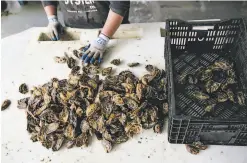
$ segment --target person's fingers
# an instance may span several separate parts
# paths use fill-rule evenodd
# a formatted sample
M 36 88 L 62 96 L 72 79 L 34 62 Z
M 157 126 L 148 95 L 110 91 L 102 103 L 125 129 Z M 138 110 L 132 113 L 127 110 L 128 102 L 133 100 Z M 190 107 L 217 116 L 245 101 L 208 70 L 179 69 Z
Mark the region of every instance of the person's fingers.
M 58 30 L 56 26 L 54 26 L 53 29 L 53 31 L 57 40 L 61 39 L 59 38 L 59 34 Z
M 91 60 L 90 61 L 91 65 L 92 64 L 96 61 L 94 60 L 98 60 L 97 59 L 100 54 L 100 52 L 96 52 L 93 56 Z
M 82 57 L 81 57 L 83 61 L 86 59 L 87 55 L 85 52 Z
M 90 44 L 86 46 L 82 49 L 82 53 L 83 52 L 87 51 L 90 47 L 91 45 Z
M 85 63 L 87 63 L 91 60 L 92 56 L 96 53 L 94 51 L 91 51 L 86 58 L 84 62 Z
M 52 41 L 56 41 L 56 38 L 53 32 L 53 30 L 50 30 L 49 32 L 50 38 Z
M 87 51 L 83 52 L 82 60 L 85 60 L 90 52 L 89 48 Z
M 98 62 L 101 63 L 103 59 L 103 52 L 100 52 L 100 56 L 99 57 Z

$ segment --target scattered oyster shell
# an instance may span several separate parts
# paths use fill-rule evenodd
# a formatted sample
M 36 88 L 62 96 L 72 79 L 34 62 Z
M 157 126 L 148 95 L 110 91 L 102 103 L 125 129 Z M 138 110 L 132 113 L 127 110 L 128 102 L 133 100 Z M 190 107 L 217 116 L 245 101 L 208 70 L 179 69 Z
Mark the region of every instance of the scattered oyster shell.
M 108 67 L 103 69 L 102 70 L 102 76 L 106 76 L 110 75 L 112 71 L 112 67 Z
M 79 58 L 77 59 L 81 58 L 79 51 L 75 49 L 74 51 L 73 49 L 73 55 L 77 58 Z
M 121 62 L 120 59 L 113 59 L 110 63 L 117 66 L 120 65 Z
M 67 64 L 69 68 L 72 68 L 76 66 L 76 60 L 74 58 L 70 57 L 67 59 Z
M 58 63 L 63 63 L 61 64 L 66 63 L 67 60 L 66 57 L 62 57 L 56 56 L 55 55 L 54 60 L 57 64 Z
M 28 86 L 24 83 L 20 85 L 19 88 L 19 92 L 23 94 L 26 94 L 29 90 L 28 91 Z
M 191 144 L 186 144 L 185 146 L 187 151 L 192 154 L 195 155 L 196 155 L 202 150 L 204 150 L 208 148 L 205 144 L 204 146 L 201 142 L 195 142 Z
M 207 94 L 200 91 L 194 91 L 192 94 L 193 97 L 199 100 L 206 100 L 210 98 L 211 97 Z
M 22 109 L 27 109 L 28 105 L 28 102 L 30 98 L 25 98 L 18 100 L 17 104 L 18 102 L 17 108 Z
M 11 102 L 11 101 L 7 99 L 5 100 L 4 101 L 1 106 L 1 111 L 4 111 L 5 110 L 10 106 Z
M 134 63 L 128 63 L 127 65 L 130 67 L 136 67 L 141 64 L 137 62 L 132 62 Z

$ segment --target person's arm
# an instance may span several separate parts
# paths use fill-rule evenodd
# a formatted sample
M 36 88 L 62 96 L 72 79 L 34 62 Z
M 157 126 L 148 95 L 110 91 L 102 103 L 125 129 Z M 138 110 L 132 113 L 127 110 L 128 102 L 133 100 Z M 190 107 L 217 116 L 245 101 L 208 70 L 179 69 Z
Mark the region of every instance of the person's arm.
M 110 38 L 112 37 L 122 22 L 123 20 L 123 16 L 120 15 L 116 13 L 111 10 L 110 10 L 106 21 L 102 30 L 101 33 Z
M 90 63 L 94 63 L 95 61 L 101 62 L 103 58 L 103 54 L 109 41 L 109 40 L 114 34 L 122 22 L 126 13 L 129 12 L 130 2 L 128 1 L 111 1 L 110 4 L 110 8 L 108 16 L 100 35 L 99 36 L 96 40 L 95 40 L 88 46 L 84 49 L 84 54 L 82 57 L 82 59 L 86 64 L 90 62 Z
M 129 12 L 130 4 L 130 2 L 128 1 L 110 1 L 110 10 L 107 19 L 101 32 L 103 34 L 108 37 L 112 37 L 122 22 L 124 17 L 127 12 Z
M 64 33 L 63 32 L 63 28 L 61 24 L 59 22 L 57 16 L 57 9 L 58 1 L 42 1 L 43 6 L 47 16 L 49 23 L 48 25 L 48 29 L 51 40 L 55 41 L 60 39 L 60 34 Z
M 42 4 L 47 15 L 48 16 L 57 15 L 57 8 L 58 2 L 56 1 L 42 1 Z

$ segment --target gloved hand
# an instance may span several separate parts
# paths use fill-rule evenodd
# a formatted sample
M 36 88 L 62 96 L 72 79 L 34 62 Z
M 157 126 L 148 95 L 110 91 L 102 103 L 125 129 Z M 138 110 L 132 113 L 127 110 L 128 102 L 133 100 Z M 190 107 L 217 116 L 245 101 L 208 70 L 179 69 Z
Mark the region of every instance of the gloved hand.
M 100 34 L 97 39 L 93 41 L 93 42 L 84 48 L 82 53 L 83 53 L 82 59 L 86 64 L 88 63 L 95 64 L 93 63 L 98 62 L 100 64 L 102 61 L 104 52 L 109 41 L 109 38 L 106 36 L 102 34 Z
M 56 15 L 51 15 L 53 16 L 48 16 L 48 20 L 49 22 L 48 26 L 48 30 L 50 37 L 52 41 L 56 41 L 60 39 L 60 35 L 63 34 L 63 27 L 58 20 Z

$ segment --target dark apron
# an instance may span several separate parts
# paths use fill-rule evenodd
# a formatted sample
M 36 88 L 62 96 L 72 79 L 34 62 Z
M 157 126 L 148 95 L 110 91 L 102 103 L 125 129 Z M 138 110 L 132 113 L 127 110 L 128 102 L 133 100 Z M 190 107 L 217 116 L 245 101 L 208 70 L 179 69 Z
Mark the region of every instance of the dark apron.
M 110 7 L 109 9 L 110 2 L 105 1 L 79 0 L 75 1 L 69 0 L 65 0 L 67 1 L 59 1 L 59 6 L 60 6 L 64 21 L 66 27 L 77 28 L 84 28 L 88 29 L 97 28 L 102 28 L 107 18 Z M 129 23 L 128 19 L 129 15 L 129 11 L 126 13 L 123 21 L 122 24 L 126 24 Z

